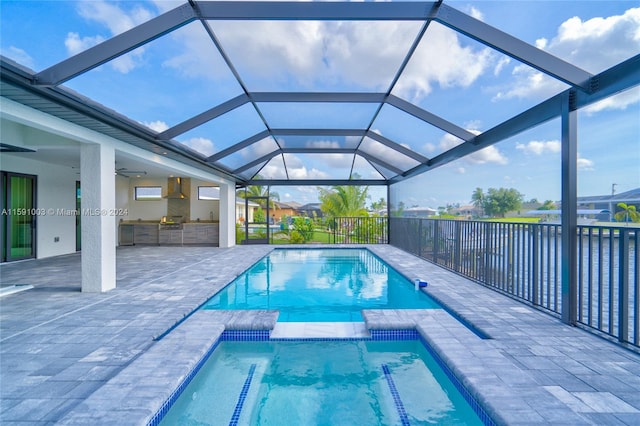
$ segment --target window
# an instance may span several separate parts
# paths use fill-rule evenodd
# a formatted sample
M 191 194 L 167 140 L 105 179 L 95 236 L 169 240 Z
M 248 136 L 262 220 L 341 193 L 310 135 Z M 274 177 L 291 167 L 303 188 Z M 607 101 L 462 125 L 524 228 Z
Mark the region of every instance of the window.
M 138 200 L 143 201 L 162 200 L 162 187 L 158 186 L 154 186 L 152 187 L 135 187 L 135 199 Z
M 209 186 L 198 186 L 198 200 L 219 200 L 220 197 L 219 192 L 219 187 Z

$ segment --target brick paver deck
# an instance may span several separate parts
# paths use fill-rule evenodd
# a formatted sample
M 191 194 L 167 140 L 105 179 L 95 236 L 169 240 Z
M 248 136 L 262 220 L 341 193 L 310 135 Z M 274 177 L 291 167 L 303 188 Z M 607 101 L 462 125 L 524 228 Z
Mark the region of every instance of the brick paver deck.
M 182 247 L 125 247 L 117 250 L 117 289 L 103 294 L 80 293 L 80 255 L 0 265 L 1 285 L 30 284 L 35 288 L 0 298 L 0 424 L 144 424 L 171 392 L 176 382 L 224 328 L 272 328 L 276 317 L 271 313 L 226 314 L 207 311 L 188 316 L 208 298 L 272 249 L 268 246 L 244 246 L 227 249 Z M 416 327 L 500 424 L 640 424 L 640 355 L 578 328 L 566 326 L 557 319 L 390 246 L 370 246 L 371 250 L 409 278 L 425 278 L 429 283 L 427 290 L 458 316 L 491 338 L 482 339 L 445 310 L 365 311 L 364 316 L 368 328 L 397 328 Z M 180 325 L 159 341 L 154 340 L 182 321 Z M 156 372 L 144 382 L 140 372 Z

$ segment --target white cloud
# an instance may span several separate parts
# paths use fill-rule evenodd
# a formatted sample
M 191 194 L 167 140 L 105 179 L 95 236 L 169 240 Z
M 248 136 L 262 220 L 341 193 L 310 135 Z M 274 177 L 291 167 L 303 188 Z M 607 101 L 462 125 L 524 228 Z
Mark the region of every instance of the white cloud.
M 545 38 L 540 38 L 535 41 L 535 46 L 540 49 L 545 49 L 548 44 L 548 40 Z
M 457 33 L 433 21 L 426 33 L 394 90 L 398 95 L 415 101 L 429 94 L 432 89 L 432 83 L 444 88 L 459 87 L 468 87 L 490 66 L 495 56 L 488 47 L 478 50 L 468 47 L 463 47 L 460 43 Z
M 140 123 L 142 124 L 159 133 L 160 133 L 168 129 L 169 127 L 166 122 L 158 120 L 158 121 L 148 122 L 144 122 Z
M 549 141 L 531 141 L 526 144 L 518 143 L 516 145 L 516 149 L 529 153 L 536 155 L 541 155 L 545 153 L 559 153 L 561 149 L 561 142 L 557 140 L 553 140 Z
M 439 146 L 440 150 L 445 151 L 446 151 L 455 147 L 463 143 L 464 141 L 455 136 L 454 136 L 450 134 L 445 134 L 440 141 Z
M 436 145 L 430 142 L 428 142 L 424 144 L 423 148 L 424 152 L 431 153 L 435 152 L 437 148 Z
M 305 147 L 308 148 L 323 148 L 327 149 L 332 148 L 340 148 L 340 146 L 339 142 L 330 140 L 310 140 L 305 143 Z
M 339 168 L 346 169 L 350 168 L 353 162 L 353 154 L 333 153 L 331 154 L 309 154 L 313 158 L 325 164 L 329 167 L 334 168 Z
M 634 8 L 627 10 L 624 14 L 604 18 L 598 17 L 583 22 L 579 17 L 574 17 L 564 22 L 560 27 L 556 36 L 549 42 L 548 49 L 552 53 L 593 73 L 598 73 L 638 53 L 640 42 L 640 8 Z
M 326 88 L 344 84 L 375 90 L 386 90 L 408 47 L 418 32 L 419 24 L 378 21 L 357 22 L 287 21 L 252 21 L 239 25 L 235 22 L 214 22 L 212 27 L 231 59 L 249 83 L 272 89 L 284 84 L 305 88 L 322 85 Z M 193 50 L 193 54 L 200 58 L 202 50 Z
M 69 32 L 66 38 L 64 43 L 68 53 L 71 55 L 77 54 L 87 49 L 104 41 L 104 37 L 100 36 L 89 37 L 85 37 L 81 38 L 78 33 L 73 32 Z
M 103 1 L 92 1 L 88 2 L 78 2 L 78 12 L 83 18 L 97 22 L 103 25 L 109 29 L 112 35 L 116 35 L 124 32 L 132 28 L 137 25 L 150 20 L 155 15 L 152 12 L 138 5 L 129 11 L 125 11 L 115 3 Z
M 501 73 L 502 69 L 508 65 L 511 61 L 511 60 L 512 59 L 507 56 L 502 56 L 497 62 L 494 68 L 494 75 L 497 76 Z
M 152 18 L 154 13 L 138 5 L 131 9 L 126 11 L 116 4 L 103 1 L 87 1 L 78 3 L 78 14 L 88 21 L 93 21 L 103 26 L 110 32 L 109 37 L 120 34 Z M 79 33 L 69 32 L 65 41 L 65 46 L 69 55 L 74 55 L 109 38 L 101 35 L 87 36 L 81 37 Z M 140 47 L 111 61 L 110 65 L 118 72 L 125 74 L 142 64 L 145 47 Z
M 393 165 L 400 169 L 407 170 L 415 166 L 419 163 L 412 158 L 407 156 L 402 153 L 384 145 L 382 143 L 374 142 L 367 138 L 365 138 L 365 143 L 363 146 L 365 152 L 391 165 Z
M 254 143 L 246 148 L 241 150 L 240 153 L 243 159 L 248 160 L 253 160 L 264 156 L 275 151 L 277 147 L 273 140 L 271 136 L 269 136 L 259 141 Z
M 504 165 L 508 163 L 508 160 L 504 154 L 494 145 L 493 145 L 463 157 L 463 161 L 464 161 L 470 164 L 484 164 L 491 163 Z M 431 144 L 426 144 L 439 153 L 447 151 L 463 143 L 464 141 L 450 134 L 445 134 L 441 139 L 437 148 Z M 455 172 L 460 173 L 465 173 L 466 171 L 462 166 Z M 480 131 L 473 129 L 466 129 L 469 131 L 477 135 Z
M 631 105 L 640 102 L 640 89 L 636 87 L 619 94 L 604 99 L 581 110 L 589 115 L 605 110 L 624 110 Z
M 224 78 L 228 81 L 223 84 L 228 85 L 232 84 L 237 87 L 238 93 L 241 90 L 230 70 L 216 49 L 210 38 L 200 25 L 188 25 L 173 32 L 169 35 L 180 45 L 179 53 L 173 55 L 168 59 L 163 62 L 163 66 L 174 69 L 180 74 L 186 77 L 218 80 Z
M 494 101 L 506 100 L 516 98 L 527 98 L 544 99 L 552 96 L 560 92 L 568 87 L 566 84 L 533 69 L 525 65 L 520 64 L 514 67 L 512 72 L 513 80 L 503 90 L 496 93 L 492 99 Z
M 192 138 L 185 141 L 181 141 L 183 144 L 206 156 L 212 155 L 216 152 L 215 147 L 213 142 L 206 138 L 198 137 L 196 138 Z
M 591 160 L 584 158 L 580 158 L 580 156 L 577 160 L 577 164 L 578 170 L 587 171 L 594 171 L 595 169 L 595 162 Z
M 468 13 L 474 18 L 482 21 L 484 18 L 482 13 L 476 8 L 472 6 L 471 7 Z
M 7 49 L 0 49 L 0 53 L 5 56 L 26 67 L 33 69 L 35 68 L 35 63 L 33 59 L 25 50 L 18 48 L 14 46 L 11 46 Z
M 598 73 L 626 59 L 638 54 L 640 42 L 640 8 L 631 8 L 621 15 L 594 18 L 584 21 L 577 17 L 570 18 L 561 24 L 555 36 L 550 40 L 543 38 L 536 40 L 536 46 L 547 51 L 552 54 L 591 73 Z M 534 69 L 524 65 L 516 65 L 513 71 L 514 81 L 494 96 L 493 100 L 497 100 L 517 98 L 531 98 L 542 99 L 557 93 L 567 87 L 565 84 Z M 602 108 L 621 108 L 613 102 L 602 104 Z M 625 97 L 617 100 L 626 101 Z
M 464 157 L 464 160 L 472 164 L 483 164 L 492 163 L 504 165 L 508 163 L 508 160 L 496 146 L 492 145 L 467 156 Z

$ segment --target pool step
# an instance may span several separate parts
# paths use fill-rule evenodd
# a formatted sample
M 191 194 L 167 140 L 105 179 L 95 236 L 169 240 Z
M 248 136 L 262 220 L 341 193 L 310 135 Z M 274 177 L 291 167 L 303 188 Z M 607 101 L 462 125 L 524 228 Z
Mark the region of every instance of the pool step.
M 370 337 L 370 333 L 366 327 L 364 322 L 277 322 L 270 336 L 272 338 L 354 338 Z

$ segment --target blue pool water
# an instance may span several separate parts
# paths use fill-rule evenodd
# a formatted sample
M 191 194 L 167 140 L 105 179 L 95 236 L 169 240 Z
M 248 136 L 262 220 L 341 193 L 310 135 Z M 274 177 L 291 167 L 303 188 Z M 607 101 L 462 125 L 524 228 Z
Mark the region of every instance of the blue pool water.
M 276 249 L 245 272 L 207 302 L 202 309 L 267 309 L 280 310 L 278 321 L 292 322 L 345 321 L 362 321 L 360 309 L 428 309 L 441 307 L 423 291 L 415 291 L 415 285 L 366 249 Z
M 161 425 L 230 425 L 235 424 L 258 425 L 428 425 L 479 425 L 483 424 L 472 408 L 451 382 L 420 341 L 393 341 L 345 340 L 316 342 L 300 341 L 221 342 L 209 359 L 176 401 L 162 421 Z

